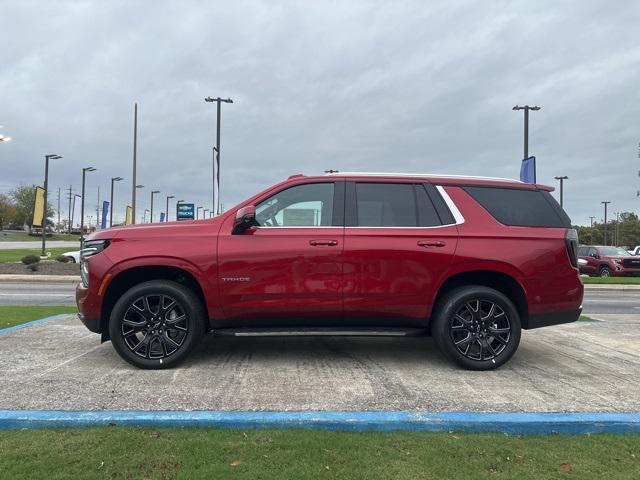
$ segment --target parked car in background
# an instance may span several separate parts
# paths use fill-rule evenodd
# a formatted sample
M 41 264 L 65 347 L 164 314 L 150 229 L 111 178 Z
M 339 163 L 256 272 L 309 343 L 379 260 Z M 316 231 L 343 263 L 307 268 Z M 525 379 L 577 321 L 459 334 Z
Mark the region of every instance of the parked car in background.
M 630 250 L 627 251 L 632 255 L 636 256 L 640 256 L 640 246 L 636 246 L 634 249 Z
M 583 286 L 578 273 L 578 238 L 569 218 L 550 193 L 554 188 L 505 179 L 427 175 L 359 173 L 335 173 L 322 176 L 295 175 L 211 219 L 137 225 L 102 230 L 87 237 L 81 257 L 81 283 L 75 292 L 80 318 L 88 329 L 111 341 L 121 358 L 140 368 L 170 368 L 184 359 L 206 332 L 235 336 L 348 335 L 381 336 L 431 335 L 444 355 L 466 369 L 487 370 L 499 367 L 512 357 L 519 345 L 521 330 L 577 321 L 582 310 Z
M 80 251 L 74 251 L 70 252 L 67 252 L 62 254 L 61 256 L 66 257 L 73 263 L 80 263 Z
M 586 262 L 586 264 L 579 263 L 580 273 L 592 276 L 608 277 L 615 276 L 633 276 L 640 275 L 640 257 L 632 255 L 626 250 L 620 247 L 606 246 L 593 246 L 583 245 L 578 248 L 578 257 Z

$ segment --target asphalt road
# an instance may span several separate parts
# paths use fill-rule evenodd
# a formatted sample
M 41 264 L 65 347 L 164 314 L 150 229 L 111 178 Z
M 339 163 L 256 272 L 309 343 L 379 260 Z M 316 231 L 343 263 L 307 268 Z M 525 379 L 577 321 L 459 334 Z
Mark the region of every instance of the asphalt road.
M 520 348 L 508 364 L 492 372 L 471 372 L 462 370 L 445 360 L 430 338 L 349 338 L 339 337 L 307 338 L 238 338 L 207 335 L 190 358 L 178 368 L 161 371 L 137 370 L 119 358 L 109 342 L 101 344 L 99 336 L 88 332 L 73 315 L 0 335 L 0 375 L 4 381 L 0 393 L 0 409 L 123 410 L 322 410 L 497 411 L 554 411 L 640 411 L 640 350 L 640 322 L 579 322 L 523 332 Z
M 75 305 L 74 294 L 75 284 L 43 283 L 0 283 L 0 305 Z M 584 301 L 584 314 L 640 314 L 640 290 L 636 292 L 586 291 Z
M 0 250 L 13 249 L 38 249 L 42 247 L 40 241 L 2 241 L 0 244 Z M 79 241 L 63 241 L 59 240 L 53 241 L 47 240 L 46 243 L 47 248 L 61 248 L 66 247 L 71 251 L 80 249 Z

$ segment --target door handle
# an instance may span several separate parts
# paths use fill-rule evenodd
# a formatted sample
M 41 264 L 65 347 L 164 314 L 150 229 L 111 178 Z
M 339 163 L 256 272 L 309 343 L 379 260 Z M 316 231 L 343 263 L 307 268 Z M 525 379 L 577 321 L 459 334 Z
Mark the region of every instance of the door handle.
M 335 246 L 339 243 L 338 242 L 337 240 L 327 239 L 318 239 L 314 240 L 310 240 L 309 243 L 312 246 Z
M 427 241 L 423 240 L 417 242 L 417 245 L 421 247 L 429 248 L 434 247 L 442 247 L 446 246 L 446 242 L 442 241 Z

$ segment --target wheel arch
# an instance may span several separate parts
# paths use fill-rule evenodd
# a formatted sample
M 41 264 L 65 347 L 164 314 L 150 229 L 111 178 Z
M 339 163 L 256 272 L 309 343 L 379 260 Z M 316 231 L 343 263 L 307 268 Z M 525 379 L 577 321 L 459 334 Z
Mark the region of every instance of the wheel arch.
M 505 273 L 491 270 L 474 270 L 456 273 L 445 280 L 439 288 L 435 298 L 433 310 L 438 309 L 438 304 L 446 294 L 454 289 L 465 286 L 476 285 L 492 288 L 502 293 L 512 301 L 520 317 L 522 328 L 527 329 L 529 316 L 527 299 L 524 288 L 515 278 Z
M 201 302 L 206 313 L 207 309 L 206 298 L 202 287 L 194 275 L 181 267 L 162 265 L 145 265 L 131 267 L 117 273 L 111 280 L 108 285 L 103 299 L 101 313 L 101 323 L 102 341 L 109 340 L 108 324 L 111 313 L 115 304 L 122 294 L 134 286 L 147 281 L 156 280 L 169 280 L 185 286 L 194 292 Z

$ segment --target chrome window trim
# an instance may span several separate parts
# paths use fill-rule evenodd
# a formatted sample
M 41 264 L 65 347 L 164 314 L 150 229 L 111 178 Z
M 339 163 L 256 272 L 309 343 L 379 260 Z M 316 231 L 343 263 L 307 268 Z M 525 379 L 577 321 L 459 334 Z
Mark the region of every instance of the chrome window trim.
M 465 220 L 463 216 L 455 204 L 446 191 L 443 186 L 436 185 L 436 189 L 440 194 L 453 215 L 456 226 L 465 222 Z

